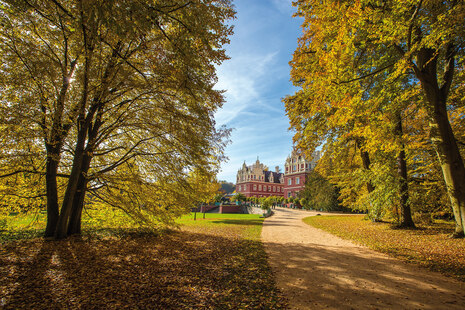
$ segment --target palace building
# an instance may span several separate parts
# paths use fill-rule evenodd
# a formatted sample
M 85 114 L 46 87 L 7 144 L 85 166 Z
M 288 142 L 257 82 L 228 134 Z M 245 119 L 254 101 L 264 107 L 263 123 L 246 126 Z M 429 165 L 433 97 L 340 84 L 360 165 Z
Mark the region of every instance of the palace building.
M 307 175 L 315 168 L 316 164 L 320 157 L 320 151 L 313 152 L 312 160 L 306 160 L 302 154 L 298 154 L 294 149 L 289 157 L 286 160 L 285 164 L 284 185 L 284 198 L 292 197 L 296 197 L 299 191 L 304 189 Z
M 283 173 L 279 172 L 279 167 L 276 167 L 276 171 L 269 171 L 268 167 L 261 163 L 258 158 L 254 165 L 247 166 L 245 162 L 239 170 L 238 169 L 236 184 L 236 192 L 244 194 L 247 197 L 256 197 L 279 196 L 283 196 L 284 194 L 283 188 L 284 182 L 284 177 Z
M 236 192 L 244 194 L 247 197 L 256 197 L 279 196 L 287 198 L 293 196 L 297 196 L 298 192 L 304 188 L 307 174 L 316 167 L 316 163 L 320 157 L 320 152 L 315 152 L 311 161 L 305 159 L 305 157 L 293 150 L 291 154 L 286 160 L 284 173 L 280 172 L 279 166 L 275 166 L 275 171 L 269 171 L 268 167 L 258 160 L 254 164 L 247 166 L 245 162 L 237 172 L 236 187 Z

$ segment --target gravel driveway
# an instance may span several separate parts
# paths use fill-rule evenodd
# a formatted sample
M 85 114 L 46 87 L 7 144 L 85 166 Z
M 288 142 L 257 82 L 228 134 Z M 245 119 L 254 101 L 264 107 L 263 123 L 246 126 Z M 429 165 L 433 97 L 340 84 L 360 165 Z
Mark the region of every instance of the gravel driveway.
M 279 287 L 288 299 L 292 309 L 456 309 L 465 309 L 465 284 L 419 267 L 408 264 L 312 227 L 302 222 L 303 217 L 316 216 L 316 212 L 287 209 L 276 209 L 274 215 L 265 220 L 262 232 L 262 238 Z

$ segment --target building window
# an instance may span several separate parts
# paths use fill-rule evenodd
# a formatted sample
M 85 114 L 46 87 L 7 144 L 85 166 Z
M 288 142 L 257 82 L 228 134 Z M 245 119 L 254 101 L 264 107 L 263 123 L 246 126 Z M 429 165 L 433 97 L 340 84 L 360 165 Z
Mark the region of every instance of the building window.
M 261 192 L 262 189 L 262 185 L 259 185 L 258 188 Z
M 271 192 L 271 186 L 268 186 L 268 191 Z
M 253 187 L 254 192 L 255 190 L 256 192 L 257 187 L 255 184 Z
M 292 180 L 290 177 L 288 180 L 288 185 L 292 185 Z
M 287 194 L 288 198 L 291 197 L 291 192 L 288 192 L 288 196 Z
M 296 184 L 300 184 L 300 177 L 296 177 Z
M 242 189 L 242 186 L 240 184 L 239 186 L 239 191 L 243 190 Z
M 244 185 L 243 189 L 244 187 L 244 191 L 246 191 L 247 185 Z
M 273 192 L 276 192 L 276 186 L 273 186 Z
M 293 171 L 296 171 L 296 165 L 293 165 Z

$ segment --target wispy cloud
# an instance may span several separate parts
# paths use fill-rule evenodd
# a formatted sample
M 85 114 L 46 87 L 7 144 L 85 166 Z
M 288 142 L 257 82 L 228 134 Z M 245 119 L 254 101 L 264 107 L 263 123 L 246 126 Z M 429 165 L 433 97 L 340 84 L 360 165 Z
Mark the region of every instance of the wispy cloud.
M 281 98 L 293 92 L 293 88 L 289 80 L 289 67 L 288 63 L 297 44 L 297 39 L 301 32 L 300 27 L 300 22 L 292 18 L 293 7 L 290 0 L 235 0 L 238 17 L 234 22 L 235 26 L 235 34 L 231 39 L 231 44 L 227 46 L 227 53 L 231 58 L 218 68 L 218 82 L 215 88 L 226 90 L 225 96 L 226 101 L 222 109 L 215 114 L 215 118 L 218 125 L 225 125 L 235 128 L 231 137 L 232 143 L 226 149 L 226 155 L 230 158 L 229 162 L 222 164 L 222 169 L 217 178 L 235 182 L 236 171 L 242 164 L 244 160 L 249 164 L 254 163 L 257 157 L 272 169 L 277 165 L 282 166 L 292 147 L 292 133 L 287 130 L 289 125 Z
M 218 111 L 215 116 L 217 123 L 221 125 L 229 123 L 252 104 L 257 102 L 261 96 L 259 81 L 265 77 L 270 65 L 277 53 L 273 52 L 263 55 L 256 54 L 254 55 L 243 55 L 233 58 L 221 66 L 218 70 L 218 82 L 215 87 L 217 89 L 226 90 L 225 96 L 226 102 L 221 110 Z

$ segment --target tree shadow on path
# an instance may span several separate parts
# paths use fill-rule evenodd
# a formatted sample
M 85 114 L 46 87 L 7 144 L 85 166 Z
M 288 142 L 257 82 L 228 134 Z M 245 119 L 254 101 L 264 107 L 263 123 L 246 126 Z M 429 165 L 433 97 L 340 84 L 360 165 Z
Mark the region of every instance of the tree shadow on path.
M 446 278 L 440 274 L 407 264 L 386 256 L 361 247 L 356 246 L 347 248 L 308 243 L 292 243 L 288 244 L 274 243 L 266 243 L 265 247 L 271 259 L 272 268 L 276 271 L 278 285 L 292 302 L 293 306 L 304 309 L 312 308 L 353 309 L 465 309 L 465 283 Z

